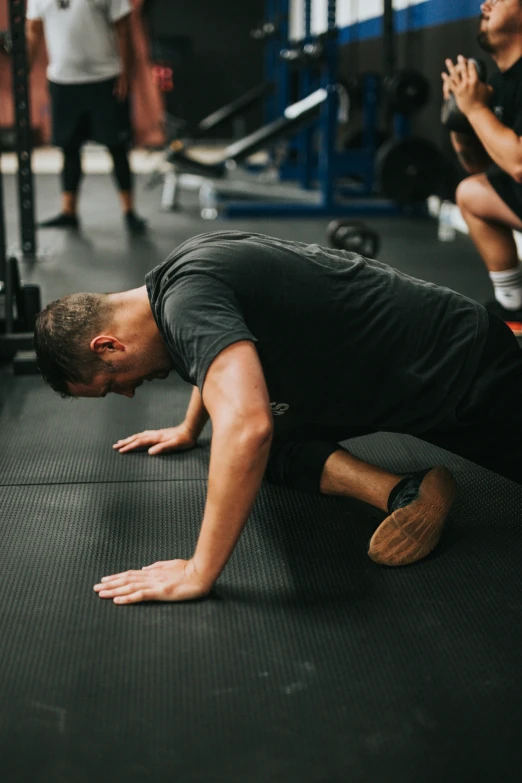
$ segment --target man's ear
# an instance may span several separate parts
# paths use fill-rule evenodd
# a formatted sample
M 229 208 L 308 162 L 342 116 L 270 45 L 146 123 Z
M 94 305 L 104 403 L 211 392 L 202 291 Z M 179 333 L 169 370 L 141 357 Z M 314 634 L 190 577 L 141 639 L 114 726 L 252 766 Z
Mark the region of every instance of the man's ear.
M 110 353 L 125 350 L 125 346 L 116 338 L 110 335 L 99 335 L 91 340 L 90 347 L 91 350 L 100 355 L 106 352 Z

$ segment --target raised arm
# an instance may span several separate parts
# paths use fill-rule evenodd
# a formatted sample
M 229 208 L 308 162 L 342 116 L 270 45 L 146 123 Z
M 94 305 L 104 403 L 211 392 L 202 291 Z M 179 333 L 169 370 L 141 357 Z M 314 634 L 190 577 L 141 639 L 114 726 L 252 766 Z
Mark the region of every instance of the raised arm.
M 495 163 L 517 182 L 522 184 L 522 138 L 513 130 L 502 123 L 496 116 L 489 106 L 492 91 L 491 87 L 480 81 L 475 66 L 460 56 L 455 66 L 450 59 L 446 61 L 449 73 L 446 80 L 449 88 L 454 94 L 460 111 L 465 115 L 488 156 Z
M 461 165 L 468 174 L 476 174 L 485 172 L 492 162 L 483 145 L 474 132 L 468 133 L 460 133 L 452 131 L 450 134 L 450 140 Z M 448 74 L 442 73 L 443 87 L 443 99 L 448 100 L 452 91 L 451 84 Z
M 467 173 L 472 175 L 485 172 L 492 162 L 484 147 L 476 135 L 461 133 L 451 132 L 450 136 L 452 144 L 460 163 Z

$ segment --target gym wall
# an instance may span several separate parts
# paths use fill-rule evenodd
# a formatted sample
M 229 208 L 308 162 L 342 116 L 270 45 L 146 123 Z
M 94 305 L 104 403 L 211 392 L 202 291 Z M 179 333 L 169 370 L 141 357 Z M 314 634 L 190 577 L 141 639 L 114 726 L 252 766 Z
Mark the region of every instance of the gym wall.
M 187 112 L 196 121 L 228 101 L 232 100 L 262 80 L 262 45 L 250 39 L 250 31 L 262 21 L 264 14 L 264 0 L 223 0 L 219 3 L 207 0 L 132 0 L 133 6 L 139 11 L 144 2 L 157 7 L 163 37 L 171 34 L 188 36 L 192 39 L 193 55 L 185 73 L 180 73 L 179 77 L 189 98 Z M 162 129 L 162 96 L 154 83 L 148 53 L 148 44 L 140 14 L 135 14 L 133 29 L 137 59 L 135 84 L 133 91 L 133 121 L 136 144 L 161 145 L 164 140 Z M 50 136 L 50 113 L 46 74 L 47 61 L 43 48 L 30 76 L 32 126 L 40 143 L 48 143 Z M 12 126 L 14 119 L 11 80 L 11 65 L 8 55 L 0 53 L 0 128 Z M 0 30 L 8 27 L 7 0 L 0 1 Z M 256 127 L 261 119 L 252 115 L 246 129 Z
M 440 112 L 442 100 L 440 75 L 447 57 L 454 59 L 460 53 L 466 56 L 479 56 L 487 61 L 489 73 L 494 69 L 492 61 L 479 48 L 476 42 L 480 5 L 479 0 L 394 0 L 395 15 L 397 68 L 416 68 L 428 78 L 432 87 L 431 103 L 413 118 L 413 132 L 440 145 L 450 159 L 455 160 L 447 135 L 440 125 Z M 337 23 L 340 29 L 341 55 L 341 74 L 345 77 L 367 71 L 384 72 L 384 55 L 382 43 L 382 28 L 383 0 L 337 0 Z M 302 0 L 291 0 L 291 16 L 290 25 L 293 37 L 298 38 L 303 33 Z M 326 26 L 326 0 L 314 0 L 312 19 L 314 32 L 322 32 Z

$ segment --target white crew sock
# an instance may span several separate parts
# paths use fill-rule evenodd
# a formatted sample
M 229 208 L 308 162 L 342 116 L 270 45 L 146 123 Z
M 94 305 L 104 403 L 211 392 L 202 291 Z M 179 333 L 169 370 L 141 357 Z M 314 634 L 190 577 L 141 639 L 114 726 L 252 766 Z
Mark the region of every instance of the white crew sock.
M 522 308 L 522 268 L 520 263 L 516 268 L 504 271 L 494 272 L 488 272 L 494 287 L 496 301 L 507 310 L 517 310 Z

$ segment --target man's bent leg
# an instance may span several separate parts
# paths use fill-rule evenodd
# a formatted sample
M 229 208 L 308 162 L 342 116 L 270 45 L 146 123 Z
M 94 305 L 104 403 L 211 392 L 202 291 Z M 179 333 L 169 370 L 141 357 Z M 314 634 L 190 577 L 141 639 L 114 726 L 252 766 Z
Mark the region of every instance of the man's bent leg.
M 464 219 L 468 226 L 471 237 L 487 268 L 495 291 L 495 304 L 487 307 L 506 321 L 519 321 L 522 314 L 522 269 L 519 262 L 517 248 L 513 234 L 514 229 L 522 230 L 522 221 L 494 189 L 485 174 L 469 177 L 460 184 L 457 190 L 457 201 Z M 508 181 L 505 186 L 510 187 Z
M 471 237 L 489 271 L 504 271 L 518 267 L 519 262 L 516 244 L 513 235 L 513 230 L 522 230 L 522 221 L 500 197 L 489 182 L 485 174 L 478 174 L 463 180 L 458 187 L 456 195 L 458 205 L 470 231 Z
M 431 552 L 438 542 L 455 495 L 455 482 L 446 468 L 435 468 L 405 477 L 362 461 L 340 447 L 337 442 L 297 440 L 274 444 L 266 476 L 271 481 L 307 491 L 349 497 L 365 502 L 390 513 L 375 532 L 370 543 L 369 556 L 376 562 L 387 565 L 404 565 L 421 559 Z
M 320 492 L 324 494 L 346 496 L 365 502 L 383 511 L 387 511 L 390 494 L 403 477 L 389 472 L 377 466 L 364 462 L 345 450 L 338 447 L 325 462 L 320 479 Z

